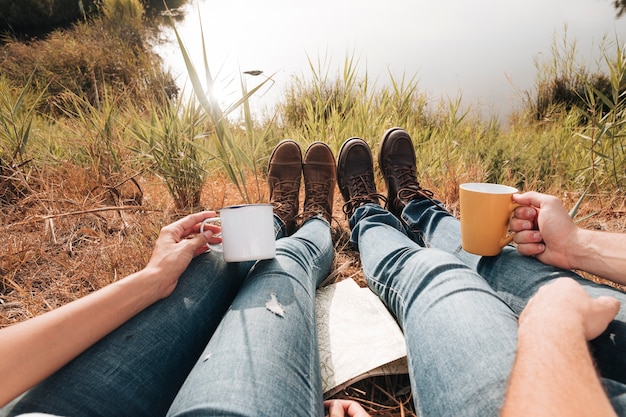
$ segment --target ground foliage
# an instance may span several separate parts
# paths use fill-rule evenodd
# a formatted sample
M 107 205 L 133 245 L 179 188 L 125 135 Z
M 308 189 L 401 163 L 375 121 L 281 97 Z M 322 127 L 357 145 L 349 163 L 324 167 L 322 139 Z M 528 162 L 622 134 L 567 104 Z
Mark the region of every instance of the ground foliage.
M 120 199 L 119 194 L 99 187 L 86 169 L 69 164 L 30 173 L 24 179 L 24 192 L 0 209 L 0 328 L 25 320 L 74 300 L 140 269 L 146 264 L 155 240 L 162 226 L 186 214 L 176 209 L 163 184 L 158 178 L 148 175 L 137 177 L 143 192 L 142 205 L 131 205 Z M 406 376 L 388 376 L 364 380 L 338 393 L 335 397 L 357 399 L 374 415 L 389 416 L 414 416 L 409 380 Z M 336 189 L 333 219 L 333 235 L 336 251 L 334 271 L 330 282 L 351 278 L 362 286 L 366 286 L 357 252 L 349 245 L 349 228 L 342 210 L 343 201 Z M 590 195 L 579 211 L 581 218 L 591 215 L 581 225 L 594 229 L 626 232 L 626 202 L 623 196 Z M 201 208 L 214 209 L 239 202 L 239 194 L 224 176 L 214 175 L 202 191 Z M 449 188 L 427 181 L 423 185 L 432 189 L 447 205 L 453 214 L 458 215 L 457 197 L 440 191 Z M 573 207 L 580 194 L 551 190 L 560 195 L 566 207 Z M 267 188 L 263 187 L 259 200 L 267 199 Z M 256 187 L 251 187 L 250 192 L 256 193 Z
M 268 157 L 275 143 L 287 137 L 297 140 L 303 148 L 316 139 L 326 141 L 336 153 L 349 136 L 365 137 L 375 153 L 383 130 L 395 126 L 405 127 L 415 140 L 420 180 L 458 217 L 458 184 L 469 181 L 499 182 L 558 195 L 568 209 L 585 196 L 576 217 L 582 226 L 598 230 L 626 232 L 624 127 L 626 63 L 623 53 L 607 59 L 612 72 L 608 75 L 576 66 L 572 50 L 555 44 L 553 65 L 538 66 L 537 89 L 523 94 L 524 106 L 505 127 L 494 118 L 483 119 L 456 99 L 434 104 L 413 78 L 389 80 L 390 87 L 376 87 L 360 76 L 358 62 L 349 56 L 337 76 L 326 67 L 313 68 L 313 79 L 295 77 L 275 115 L 266 119 L 214 123 L 196 104 L 179 102 L 172 80 L 149 51 L 150 31 L 136 0 L 110 0 L 110 9 L 36 39 L 6 38 L 0 48 L 0 328 L 19 322 L 70 302 L 142 268 L 162 226 L 194 210 L 269 199 L 264 175 Z M 371 378 L 345 390 L 337 395 L 357 399 L 374 415 L 414 415 L 407 376 Z M 331 282 L 351 277 L 366 286 L 357 252 L 349 245 L 349 230 L 337 189 L 332 223 L 336 254 Z M 11 5 L 33 5 L 33 20 L 39 14 L 32 0 L 25 0 Z M 0 4 L 0 19 L 17 12 Z M 226 132 L 227 148 L 216 134 L 216 126 Z M 63 2 L 49 1 L 46 14 Z M 379 191 L 385 192 L 381 177 L 377 172 Z M 117 15 L 118 6 L 132 11 Z

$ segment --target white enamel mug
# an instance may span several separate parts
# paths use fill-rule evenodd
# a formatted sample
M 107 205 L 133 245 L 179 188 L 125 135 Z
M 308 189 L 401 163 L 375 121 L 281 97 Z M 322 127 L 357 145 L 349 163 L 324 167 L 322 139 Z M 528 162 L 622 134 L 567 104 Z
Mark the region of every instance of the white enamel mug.
M 221 223 L 221 230 L 222 244 L 216 245 L 207 245 L 209 249 L 218 252 L 223 252 L 223 257 L 226 262 L 237 262 L 266 259 L 270 259 L 276 257 L 275 242 L 275 235 L 272 204 L 245 204 L 225 207 L 219 210 L 219 217 L 204 219 L 200 231 L 204 232 L 204 225 L 208 223 Z

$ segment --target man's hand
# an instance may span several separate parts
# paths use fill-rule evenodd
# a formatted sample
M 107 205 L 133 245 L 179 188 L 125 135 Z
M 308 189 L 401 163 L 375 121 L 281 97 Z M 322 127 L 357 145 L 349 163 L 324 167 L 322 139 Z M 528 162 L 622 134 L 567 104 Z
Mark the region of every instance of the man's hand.
M 574 416 L 616 416 L 599 378 L 588 347 L 588 341 L 597 337 L 603 332 L 619 310 L 619 302 L 611 297 L 591 298 L 580 284 L 569 278 L 560 278 L 544 286 L 531 298 L 519 318 L 518 349 L 501 417 L 545 417 L 561 415 Z
M 594 298 L 590 297 L 580 284 L 569 278 L 560 278 L 551 283 L 543 286 L 538 291 L 529 301 L 519 318 L 520 332 L 524 331 L 527 327 L 553 327 L 556 335 L 562 328 L 575 329 L 580 329 L 585 340 L 589 341 L 599 336 L 607 327 L 619 311 L 620 305 L 618 300 L 609 296 Z
M 576 241 L 579 228 L 575 225 L 567 212 L 556 197 L 535 192 L 513 195 L 514 201 L 522 206 L 516 209 L 510 223 L 511 230 L 515 232 L 514 240 L 520 253 L 529 256 L 535 256 L 544 263 L 567 269 L 573 269 L 568 257 L 568 250 Z

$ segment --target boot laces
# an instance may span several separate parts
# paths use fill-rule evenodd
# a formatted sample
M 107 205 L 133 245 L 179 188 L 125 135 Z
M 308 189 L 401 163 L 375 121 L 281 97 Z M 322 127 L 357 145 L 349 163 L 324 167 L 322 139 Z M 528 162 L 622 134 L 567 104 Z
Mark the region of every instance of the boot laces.
M 382 200 L 386 202 L 388 200 L 382 195 L 377 193 L 374 184 L 374 180 L 371 173 L 368 173 L 352 177 L 348 179 L 348 188 L 351 198 L 343 205 L 342 209 L 348 218 L 352 216 L 355 210 L 360 206 L 367 203 L 378 203 L 378 201 Z
M 276 184 L 272 203 L 274 205 L 276 214 L 285 222 L 289 221 L 294 216 L 294 212 L 296 208 L 297 198 L 298 200 L 299 187 L 297 181 L 283 181 Z
M 328 203 L 328 199 L 330 191 L 328 185 L 330 184 L 323 182 L 308 182 L 305 192 L 305 199 L 303 212 L 300 216 L 304 221 L 311 217 L 320 214 L 329 220 L 332 216 L 332 214 L 329 210 Z
M 438 207 L 445 210 L 438 201 L 434 200 L 434 194 L 431 190 L 423 189 L 416 179 L 416 172 L 414 167 L 394 167 L 397 174 L 396 178 L 398 179 L 398 188 L 396 200 L 406 204 L 416 198 L 419 198 L 428 200 Z

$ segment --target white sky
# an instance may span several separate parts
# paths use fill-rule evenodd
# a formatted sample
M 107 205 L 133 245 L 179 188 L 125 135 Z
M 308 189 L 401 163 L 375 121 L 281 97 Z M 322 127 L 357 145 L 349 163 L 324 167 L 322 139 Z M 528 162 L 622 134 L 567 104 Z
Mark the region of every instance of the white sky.
M 275 74 L 276 83 L 267 94 L 257 99 L 261 105 L 271 105 L 293 74 L 310 76 L 307 55 L 316 60 L 327 55 L 331 58 L 330 70 L 334 73 L 342 69 L 345 57 L 352 55 L 359 60 L 358 68 L 381 82 L 388 81 L 388 69 L 396 78 L 416 76 L 420 90 L 436 100 L 448 97 L 455 98 L 462 92 L 464 104 L 480 104 L 483 111 L 505 117 L 514 105 L 520 105 L 514 91 L 532 88 L 536 73 L 534 59 L 541 56 L 550 57 L 553 39 L 562 39 L 566 24 L 569 39 L 576 41 L 581 61 L 592 64 L 599 50 L 598 46 L 605 35 L 624 44 L 626 33 L 626 17 L 616 20 L 612 0 L 323 0 L 307 2 L 292 0 L 194 0 L 188 8 L 193 15 L 177 26 L 186 45 L 193 54 L 196 67 L 202 67 L 200 36 L 197 11 L 200 10 L 211 70 L 214 76 L 220 69 L 219 80 L 235 79 L 232 87 L 224 86 L 224 95 L 238 98 L 239 72 L 254 69 L 263 70 L 266 75 Z M 184 74 L 184 66 L 177 47 L 173 45 L 161 52 L 176 74 Z M 258 78 L 248 80 L 248 88 L 255 85 Z

